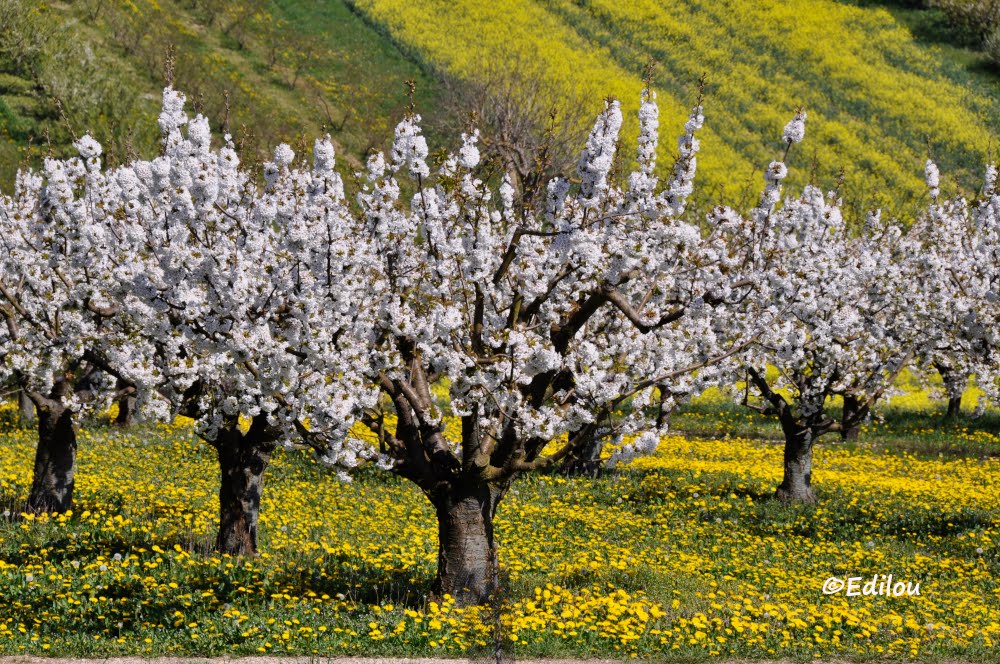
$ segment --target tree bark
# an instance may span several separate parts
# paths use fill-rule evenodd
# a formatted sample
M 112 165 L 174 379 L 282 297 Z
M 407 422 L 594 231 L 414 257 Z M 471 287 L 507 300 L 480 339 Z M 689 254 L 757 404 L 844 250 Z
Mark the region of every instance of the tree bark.
M 71 411 L 59 403 L 51 402 L 39 406 L 37 414 L 38 444 L 36 450 L 33 481 L 26 509 L 32 513 L 66 512 L 71 508 L 74 486 L 74 476 L 77 442 Z
M 961 403 L 962 399 L 961 395 L 956 397 L 949 397 L 946 415 L 946 420 L 954 420 L 961 417 Z
M 791 421 L 782 422 L 782 427 L 785 435 L 784 456 L 784 473 L 783 480 L 776 490 L 776 498 L 783 502 L 815 503 L 816 499 L 811 489 L 811 469 L 814 435 L 811 427 Z
M 841 421 L 841 427 L 840 434 L 843 441 L 857 441 L 860 435 L 861 423 L 867 415 L 866 409 L 861 406 L 861 399 L 853 395 L 845 395 L 843 398 L 844 403 Z
M 135 418 L 135 410 L 136 398 L 134 394 L 127 394 L 118 399 L 118 405 L 119 409 L 115 421 L 116 425 L 124 427 L 133 426 Z M 118 379 L 116 389 L 121 390 L 125 389 L 128 385 L 122 379 Z
M 35 407 L 31 400 L 24 391 L 18 391 L 18 426 L 25 427 L 34 422 L 36 418 L 36 414 Z
M 220 466 L 220 522 L 216 548 L 220 553 L 251 556 L 257 554 L 258 520 L 263 487 L 263 475 L 275 447 L 274 443 L 255 433 L 252 428 L 245 436 L 234 426 L 230 429 L 221 430 L 214 442 Z
M 435 595 L 451 595 L 459 606 L 486 604 L 498 587 L 499 565 L 493 525 L 494 514 L 502 492 L 484 482 L 469 481 L 465 484 L 447 485 L 430 496 L 437 512 L 439 536 L 439 551 L 437 576 L 432 589 Z
M 967 381 L 966 376 L 958 373 L 943 364 L 939 363 L 935 365 L 942 379 L 948 399 L 947 409 L 945 417 L 946 422 L 961 417 L 961 400 Z
M 598 477 L 601 470 L 601 457 L 605 439 L 599 435 L 594 435 L 586 440 L 582 445 L 568 456 L 563 462 L 560 469 L 564 475 L 578 477 Z M 575 432 L 572 432 L 568 435 L 573 436 Z

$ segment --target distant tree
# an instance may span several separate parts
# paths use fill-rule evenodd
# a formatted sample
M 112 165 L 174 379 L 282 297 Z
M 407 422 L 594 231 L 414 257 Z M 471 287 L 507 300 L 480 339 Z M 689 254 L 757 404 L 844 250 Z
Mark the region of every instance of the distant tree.
M 886 228 L 860 239 L 847 238 L 838 213 L 817 189 L 808 188 L 801 199 L 789 201 L 774 221 L 774 240 L 799 243 L 793 251 L 781 251 L 795 299 L 781 325 L 776 326 L 757 351 L 757 364 L 748 366 L 748 394 L 755 392 L 761 396 L 761 406 L 745 403 L 777 419 L 784 435 L 784 477 L 775 494 L 780 501 L 815 502 L 811 479 L 813 447 L 827 433 L 838 432 L 850 439 L 876 402 L 890 389 L 899 373 L 916 356 L 926 339 L 923 322 L 913 314 L 920 311 L 920 303 L 905 287 L 920 277 L 911 270 L 915 250 L 894 228 Z M 833 418 L 824 410 L 828 399 L 839 395 L 845 400 L 842 418 Z M 771 376 L 763 370 L 765 363 L 778 370 Z
M 241 49 L 247 48 L 249 39 L 255 22 L 264 22 L 272 20 L 268 12 L 269 0 L 229 0 L 224 2 L 217 3 L 218 9 L 214 15 L 221 16 L 221 29 L 223 34 L 231 37 L 236 40 Z
M 980 46 L 995 30 L 1000 29 L 1000 0 L 927 0 L 927 4 L 944 12 L 951 23 L 972 46 Z
M 286 48 L 282 50 L 280 59 L 286 70 L 285 81 L 289 88 L 295 89 L 303 77 L 315 63 L 323 50 L 321 39 L 318 36 L 286 33 L 285 44 Z
M 538 201 L 545 199 L 544 185 L 551 177 L 572 173 L 579 158 L 579 147 L 586 139 L 588 118 L 584 106 L 578 99 L 566 98 L 564 92 L 548 82 L 541 70 L 527 60 L 519 59 L 512 63 L 489 62 L 477 75 L 475 80 L 444 78 L 443 83 L 445 93 L 441 96 L 447 106 L 447 117 L 460 123 L 473 124 L 479 128 L 481 153 L 486 161 L 495 163 L 500 172 L 509 173 L 517 194 Z
M 985 38 L 983 44 L 984 51 L 992 64 L 995 68 L 1000 69 L 1000 25 L 997 25 Z
M 27 77 L 36 75 L 47 47 L 53 35 L 53 21 L 42 4 L 29 0 L 0 0 L 0 40 L 0 71 Z
M 928 162 L 928 181 L 932 194 L 932 203 L 925 214 L 917 220 L 917 226 L 926 239 L 923 259 L 928 267 L 923 285 L 928 313 L 932 316 L 937 334 L 936 342 L 919 359 L 925 372 L 935 370 L 941 374 L 949 402 L 946 418 L 960 415 L 961 396 L 971 377 L 983 392 L 982 403 L 1000 401 L 1000 355 L 995 325 L 1000 318 L 1000 272 L 997 260 L 1000 255 L 1000 189 L 997 185 L 997 167 L 991 164 L 987 167 L 984 184 L 977 199 L 969 201 L 962 199 L 938 200 L 938 176 L 936 166 Z
M 759 256 L 774 265 L 775 295 L 784 313 L 748 357 L 745 405 L 777 418 L 784 435 L 784 477 L 776 492 L 777 499 L 792 502 L 815 502 L 811 479 L 813 447 L 820 437 L 834 431 L 851 438 L 874 404 L 890 389 L 899 373 L 926 348 L 933 347 L 940 333 L 928 311 L 926 285 L 931 273 L 921 258 L 926 243 L 918 228 L 906 232 L 883 221 L 878 213 L 871 214 L 861 235 L 852 234 L 844 222 L 835 193 L 827 197 L 817 188 L 809 185 L 799 198 L 786 200 L 782 208 L 776 208 L 787 169 L 783 161 L 775 161 L 765 173 L 768 185 L 754 214 L 752 236 L 759 245 Z M 825 410 L 828 399 L 840 395 L 846 404 L 840 420 L 832 417 Z M 803 129 L 794 122 L 784 132 L 788 149 L 802 138 Z M 759 404 L 749 401 L 753 394 L 760 395 Z

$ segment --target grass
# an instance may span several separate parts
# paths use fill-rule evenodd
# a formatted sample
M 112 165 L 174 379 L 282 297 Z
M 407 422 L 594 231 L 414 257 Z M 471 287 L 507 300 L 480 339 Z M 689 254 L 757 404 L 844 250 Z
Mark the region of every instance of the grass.
M 769 499 L 780 476 L 780 448 L 774 445 L 772 426 L 711 399 L 695 404 L 675 418 L 677 434 L 664 439 L 657 454 L 594 480 L 547 475 L 522 478 L 500 507 L 497 526 L 506 591 L 503 628 L 515 656 L 598 656 L 683 661 L 719 658 L 962 659 L 996 662 L 1000 634 L 1000 517 L 995 506 L 1000 460 L 979 458 L 983 449 L 930 426 L 935 414 L 916 408 L 912 397 L 854 445 L 820 444 L 813 478 L 820 505 L 788 508 Z M 75 511 L 67 516 L 26 519 L 15 514 L 28 489 L 34 434 L 8 426 L 1 431 L 0 509 L 14 512 L 0 521 L 0 654 L 39 654 L 67 656 L 277 654 L 312 655 L 460 655 L 489 646 L 492 622 L 480 612 L 431 602 L 426 594 L 436 562 L 436 530 L 430 505 L 413 486 L 397 478 L 362 470 L 352 484 L 341 484 L 304 453 L 278 452 L 268 473 L 261 520 L 261 557 L 242 560 L 213 554 L 217 472 L 211 451 L 182 426 L 146 425 L 123 431 L 93 423 L 82 430 Z M 844 597 L 820 592 L 825 578 L 887 574 L 921 586 L 920 597 Z M 938 456 L 942 441 L 950 441 L 951 453 Z
M 353 136 L 350 142 L 357 149 L 353 152 L 363 155 L 369 147 L 383 147 L 390 140 L 394 126 L 403 115 L 408 102 L 404 80 L 417 81 L 415 103 L 424 113 L 433 115 L 434 99 L 439 90 L 436 80 L 400 52 L 390 41 L 366 23 L 342 1 L 328 2 L 296 0 L 275 0 L 275 12 L 297 33 L 313 36 L 326 46 L 326 50 L 310 64 L 309 74 L 322 84 L 326 97 L 341 114 L 333 119 L 337 124 L 344 123 L 340 132 Z

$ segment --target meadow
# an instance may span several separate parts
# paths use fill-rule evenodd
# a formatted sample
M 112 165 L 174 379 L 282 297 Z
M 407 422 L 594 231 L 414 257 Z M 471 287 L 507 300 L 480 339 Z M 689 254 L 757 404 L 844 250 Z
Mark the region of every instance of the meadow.
M 995 505 L 1000 483 L 1000 445 L 995 412 L 974 423 L 940 424 L 940 402 L 918 390 L 898 397 L 865 430 L 859 443 L 828 441 L 817 448 L 814 472 L 817 506 L 783 506 L 770 499 L 781 474 L 781 447 L 773 442 L 773 425 L 717 397 L 704 398 L 675 416 L 675 433 L 663 440 L 656 454 L 592 480 L 552 474 L 522 478 L 500 506 L 497 523 L 504 591 L 499 631 L 516 657 L 569 655 L 690 661 L 723 658 L 967 659 L 996 662 L 1000 635 L 1000 516 Z M 434 574 L 437 550 L 434 510 L 410 483 L 362 470 L 351 484 L 342 483 L 304 452 L 278 452 L 268 473 L 260 522 L 262 555 L 244 560 L 211 553 L 217 516 L 217 466 L 212 450 L 196 439 L 184 422 L 121 429 L 95 422 L 81 432 L 75 510 L 52 518 L 16 514 L 30 483 L 34 433 L 14 428 L 8 409 L 0 441 L 0 654 L 91 655 L 355 654 L 460 655 L 492 649 L 495 631 L 488 609 L 461 609 L 423 594 Z M 828 577 L 887 575 L 920 585 L 919 597 L 825 595 L 820 588 Z

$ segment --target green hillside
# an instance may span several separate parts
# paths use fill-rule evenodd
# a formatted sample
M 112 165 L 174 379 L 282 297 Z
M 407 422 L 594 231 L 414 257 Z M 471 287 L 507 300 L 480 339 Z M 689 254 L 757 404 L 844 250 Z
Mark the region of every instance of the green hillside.
M 174 52 L 174 83 L 219 127 L 228 115 L 231 132 L 243 144 L 263 151 L 280 141 L 309 144 L 324 129 L 332 133 L 346 161 L 358 165 L 367 149 L 383 146 L 408 102 L 405 80 L 417 80 L 417 105 L 432 108 L 436 84 L 420 67 L 403 57 L 395 46 L 337 0 L 84 0 L 39 4 L 34 0 L 0 0 L 0 28 L 6 20 L 30 34 L 39 34 L 37 54 L 18 66 L 6 45 L 0 51 L 0 188 L 8 189 L 19 163 L 36 162 L 47 152 L 65 153 L 75 134 L 93 131 L 114 162 L 134 151 L 147 154 L 157 148 L 156 116 L 169 53 Z

